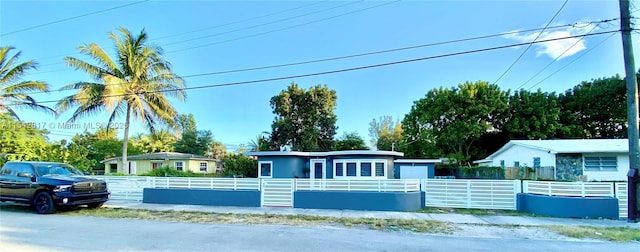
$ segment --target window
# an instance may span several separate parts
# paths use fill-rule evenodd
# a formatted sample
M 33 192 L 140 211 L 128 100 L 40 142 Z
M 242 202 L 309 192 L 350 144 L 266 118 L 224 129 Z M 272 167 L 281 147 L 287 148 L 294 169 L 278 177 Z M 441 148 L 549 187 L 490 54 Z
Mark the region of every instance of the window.
M 262 161 L 258 163 L 259 171 L 259 177 L 264 178 L 271 178 L 272 176 L 272 162 L 270 161 Z
M 519 161 L 515 161 L 514 163 L 514 167 L 520 167 L 520 162 Z
M 334 167 L 335 167 L 335 176 L 344 176 L 343 173 L 343 163 L 336 163 Z
M 375 176 L 382 176 L 384 177 L 385 172 L 384 165 L 385 167 L 385 163 L 381 162 L 376 162 L 375 165 Z
M 371 163 L 361 163 L 361 171 L 360 176 L 371 176 Z
M 208 163 L 206 162 L 200 162 L 199 165 L 200 171 L 203 172 L 207 172 L 208 168 Z
M 500 160 L 500 165 L 503 169 L 505 166 L 505 161 L 504 160 Z
M 178 162 L 175 162 L 175 168 L 179 171 L 183 171 L 184 166 L 184 162 L 180 161 L 176 161 Z
M 540 157 L 534 157 L 533 160 L 533 167 L 536 168 L 540 168 L 541 166 Z
M 153 164 L 152 162 L 152 169 L 155 170 L 159 168 L 160 168 L 161 164 L 161 163 L 154 162 Z
M 617 158 L 614 156 L 603 156 L 599 157 L 584 157 L 584 164 L 585 170 L 590 171 L 617 171 Z
M 347 163 L 346 166 L 347 169 L 346 174 L 348 176 L 357 176 L 357 163 Z
M 333 161 L 334 165 L 334 178 L 364 178 L 375 179 L 386 178 L 386 174 L 387 160 L 359 160 L 353 159 L 343 160 L 337 159 Z

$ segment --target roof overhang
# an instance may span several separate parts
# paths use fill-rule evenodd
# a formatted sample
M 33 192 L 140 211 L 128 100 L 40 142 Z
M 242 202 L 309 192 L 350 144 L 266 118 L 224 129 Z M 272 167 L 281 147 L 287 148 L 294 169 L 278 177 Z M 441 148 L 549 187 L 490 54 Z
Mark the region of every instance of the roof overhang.
M 380 156 L 384 156 L 403 157 L 404 153 L 400 152 L 390 151 L 381 151 L 359 150 L 347 150 L 345 151 L 339 151 L 317 152 L 310 152 L 288 151 L 267 151 L 251 152 L 247 152 L 246 155 L 253 156 L 288 156 L 311 157 L 317 157 L 336 156 L 359 155 Z
M 395 162 L 393 163 L 442 163 L 442 160 L 440 159 L 397 159 L 393 161 Z

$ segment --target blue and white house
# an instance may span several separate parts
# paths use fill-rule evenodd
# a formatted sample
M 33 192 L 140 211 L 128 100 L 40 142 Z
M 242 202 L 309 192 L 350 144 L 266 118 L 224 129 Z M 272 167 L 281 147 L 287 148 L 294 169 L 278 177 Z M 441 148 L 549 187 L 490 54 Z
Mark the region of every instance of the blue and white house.
M 628 139 L 562 139 L 560 140 L 511 140 L 501 148 L 484 159 L 473 162 L 480 165 L 510 167 L 554 167 L 556 180 L 576 180 L 580 177 L 585 178 L 590 181 L 626 181 L 629 167 L 628 148 Z
M 313 152 L 287 151 L 270 151 L 250 152 L 246 155 L 257 157 L 258 163 L 258 178 L 299 178 L 322 179 L 383 179 L 406 178 L 432 178 L 434 165 L 441 161 L 436 159 L 401 159 L 405 154 L 401 152 L 388 151 L 354 150 L 347 150 L 343 151 Z

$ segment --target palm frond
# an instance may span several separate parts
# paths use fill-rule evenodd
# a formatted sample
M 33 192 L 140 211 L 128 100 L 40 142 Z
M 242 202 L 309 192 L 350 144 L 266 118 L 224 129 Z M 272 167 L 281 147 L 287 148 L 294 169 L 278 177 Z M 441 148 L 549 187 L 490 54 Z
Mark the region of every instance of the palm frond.
M 28 61 L 24 62 L 12 67 L 13 62 L 18 59 L 17 58 L 18 53 L 11 58 L 6 66 L 2 67 L 4 68 L 7 67 L 7 69 L 0 70 L 0 85 L 12 82 L 17 80 L 23 76 L 28 70 L 32 69 L 36 69 L 37 63 L 33 61 Z
M 24 82 L 17 83 L 10 86 L 8 86 L 2 89 L 3 92 L 10 93 L 14 93 L 27 92 L 36 91 L 49 92 L 49 85 L 46 83 L 38 81 L 22 81 Z

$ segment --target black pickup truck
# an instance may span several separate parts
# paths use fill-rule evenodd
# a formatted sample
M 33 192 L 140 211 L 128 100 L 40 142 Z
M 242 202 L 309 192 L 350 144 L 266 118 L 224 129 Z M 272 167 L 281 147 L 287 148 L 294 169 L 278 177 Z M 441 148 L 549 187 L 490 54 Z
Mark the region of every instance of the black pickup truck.
M 24 203 L 32 205 L 37 213 L 44 214 L 54 213 L 57 208 L 62 208 L 82 205 L 86 205 L 91 208 L 101 207 L 109 198 L 110 194 L 106 182 L 86 176 L 78 169 L 68 164 L 49 162 L 33 162 L 22 161 L 18 162 L 6 162 L 0 171 L 0 201 L 10 201 L 20 203 Z

